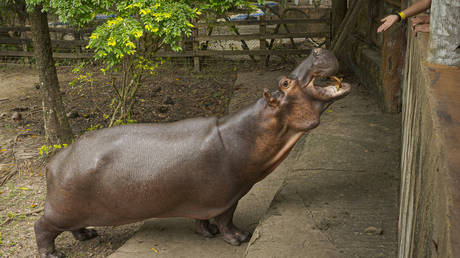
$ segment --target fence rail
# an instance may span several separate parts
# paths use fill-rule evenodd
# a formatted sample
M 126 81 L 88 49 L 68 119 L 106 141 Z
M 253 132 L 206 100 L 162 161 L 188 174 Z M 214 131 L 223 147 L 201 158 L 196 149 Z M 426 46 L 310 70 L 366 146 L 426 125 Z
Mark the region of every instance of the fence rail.
M 222 21 L 203 23 L 205 22 L 196 22 L 192 36 L 184 40 L 185 51 L 175 52 L 162 50 L 155 54 L 161 57 L 193 57 L 195 65 L 199 67 L 199 57 L 217 56 L 248 55 L 254 60 L 254 56 L 266 57 L 267 63 L 270 55 L 278 55 L 307 54 L 309 49 L 299 49 L 294 39 L 309 38 L 323 39 L 323 43 L 329 45 L 331 40 L 330 17 L 330 9 L 323 9 L 319 17 L 312 18 L 306 14 L 299 18 L 284 17 L 280 15 L 274 18 L 268 15 L 255 20 Z M 52 35 L 53 57 L 59 59 L 87 59 L 94 55 L 85 48 L 88 43 L 88 38 L 94 28 L 79 29 L 75 27 L 49 27 Z M 9 26 L 11 27 L 0 27 L 0 57 L 33 57 L 30 27 Z M 233 41 L 241 42 L 242 49 L 224 49 L 220 50 L 212 49 L 204 50 L 201 44 L 211 42 L 226 42 Z M 291 47 L 281 49 L 274 46 L 274 40 L 289 40 Z M 211 33 L 212 29 L 218 27 L 227 27 L 227 34 Z M 257 47 L 249 48 L 245 41 L 259 41 Z M 320 28 L 313 30 L 301 29 L 294 32 L 287 28 L 298 28 L 295 26 L 304 26 L 301 28 Z M 69 40 L 65 40 L 64 35 L 71 35 Z M 13 34 L 22 35 L 14 38 Z M 239 33 L 245 29 L 245 33 Z

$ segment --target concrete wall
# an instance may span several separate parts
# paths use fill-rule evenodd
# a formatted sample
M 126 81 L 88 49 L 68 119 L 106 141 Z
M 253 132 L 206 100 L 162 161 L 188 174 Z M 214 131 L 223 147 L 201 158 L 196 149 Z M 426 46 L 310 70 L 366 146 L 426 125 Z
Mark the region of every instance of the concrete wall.
M 460 85 L 457 81 L 460 68 L 428 64 L 426 60 L 429 35 L 423 32 L 416 39 L 409 33 L 404 73 L 403 96 L 402 172 L 400 217 L 399 226 L 399 257 L 457 257 L 460 253 L 460 225 L 459 221 L 460 207 L 460 177 L 458 173 L 460 169 L 460 116 L 457 111 L 460 106 Z

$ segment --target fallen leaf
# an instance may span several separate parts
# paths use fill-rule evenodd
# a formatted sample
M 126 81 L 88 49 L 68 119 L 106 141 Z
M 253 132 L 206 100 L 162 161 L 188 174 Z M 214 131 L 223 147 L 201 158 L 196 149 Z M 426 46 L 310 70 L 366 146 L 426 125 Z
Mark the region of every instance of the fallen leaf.
M 19 187 L 16 189 L 23 190 L 30 190 L 30 188 L 24 187 Z
M 5 149 L 1 149 L 0 152 L 5 152 L 7 150 Z
M 152 247 L 152 249 L 155 253 L 159 253 L 160 252 L 156 249 Z
M 38 205 L 35 204 L 32 204 L 31 203 L 30 208 L 34 208 Z

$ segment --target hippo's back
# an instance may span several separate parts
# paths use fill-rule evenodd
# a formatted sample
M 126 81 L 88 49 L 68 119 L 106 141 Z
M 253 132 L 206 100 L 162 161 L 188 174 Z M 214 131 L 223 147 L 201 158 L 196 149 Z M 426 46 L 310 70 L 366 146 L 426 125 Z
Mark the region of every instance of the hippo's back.
M 218 136 L 216 118 L 198 118 L 165 124 L 136 124 L 104 129 L 89 133 L 56 155 L 48 165 L 48 205 L 58 207 L 70 202 L 76 207 L 80 206 L 84 209 L 98 210 L 104 207 L 112 211 L 123 210 L 127 211 L 125 216 L 130 217 L 129 211 L 136 213 L 135 217 L 144 216 L 131 207 L 142 207 L 149 203 L 158 205 L 170 211 L 175 207 L 180 207 L 181 203 L 189 197 L 208 193 L 202 190 L 202 184 L 211 182 L 221 176 L 214 168 L 220 164 L 222 146 Z M 144 209 L 147 217 L 158 211 Z M 161 202 L 168 198 L 168 203 Z

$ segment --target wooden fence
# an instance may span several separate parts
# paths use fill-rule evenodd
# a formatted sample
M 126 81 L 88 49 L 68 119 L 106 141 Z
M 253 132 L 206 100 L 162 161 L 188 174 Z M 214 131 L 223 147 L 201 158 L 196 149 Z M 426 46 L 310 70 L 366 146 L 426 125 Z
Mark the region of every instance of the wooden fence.
M 200 57 L 212 56 L 249 55 L 254 61 L 256 56 L 265 57 L 267 61 L 271 55 L 309 54 L 309 48 L 299 47 L 299 39 L 315 39 L 321 42 L 317 45 L 330 45 L 331 37 L 331 28 L 330 9 L 324 8 L 316 14 L 316 18 L 311 18 L 306 13 L 303 18 L 292 18 L 280 15 L 267 15 L 259 16 L 257 20 L 245 20 L 212 22 L 212 23 L 197 22 L 192 36 L 184 40 L 185 44 L 191 46 L 180 52 L 161 50 L 155 54 L 161 57 L 193 57 L 195 66 L 199 68 Z M 53 56 L 57 59 L 84 59 L 92 57 L 92 53 L 85 48 L 88 42 L 88 38 L 93 29 L 91 28 L 79 29 L 67 26 L 57 27 L 50 26 L 51 40 L 53 48 Z M 33 57 L 32 41 L 29 27 L 0 27 L 0 58 Z M 209 42 L 221 42 L 225 41 L 240 42 L 242 49 L 211 49 L 204 46 Z M 274 40 L 283 40 L 289 42 L 287 47 L 275 47 Z M 213 28 L 225 27 L 228 33 L 212 33 Z M 259 41 L 258 47 L 249 48 L 246 41 Z M 239 33 L 246 26 L 250 27 L 249 33 Z M 289 14 L 288 11 L 299 12 L 299 10 L 285 9 L 284 14 Z M 298 29 L 299 25 L 302 29 Z

